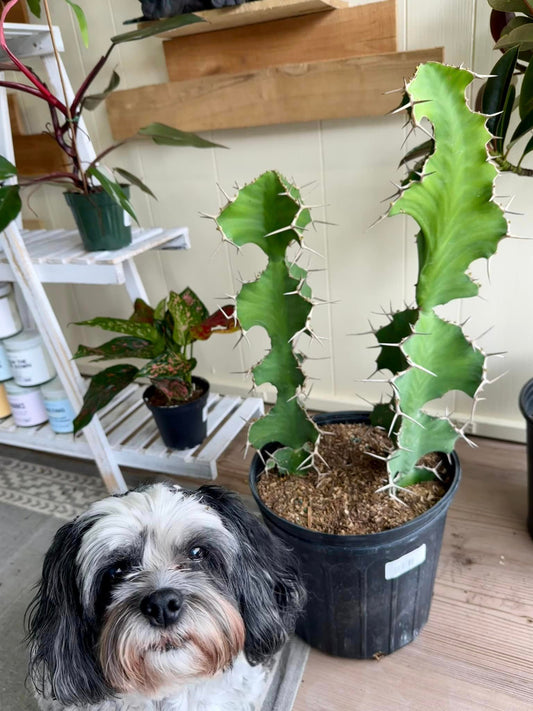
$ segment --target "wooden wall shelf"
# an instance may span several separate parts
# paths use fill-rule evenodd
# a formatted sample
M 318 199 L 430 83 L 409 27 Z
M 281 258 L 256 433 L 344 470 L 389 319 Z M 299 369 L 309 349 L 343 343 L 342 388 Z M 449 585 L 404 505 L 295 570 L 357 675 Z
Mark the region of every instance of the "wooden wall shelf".
M 395 0 L 361 1 L 355 6 L 332 10 L 334 5 L 346 6 L 338 0 L 262 0 L 233 8 L 226 8 L 234 18 L 240 10 L 270 20 L 251 26 L 235 26 L 215 32 L 171 39 L 163 43 L 170 82 L 115 92 L 108 97 L 107 106 L 113 137 L 118 141 L 133 134 L 142 126 L 153 121 L 167 123 L 188 131 L 202 131 L 367 116 L 381 116 L 396 107 L 399 97 L 385 93 L 402 86 L 422 61 L 443 61 L 443 49 L 439 48 L 409 52 L 396 52 L 396 23 Z M 278 20 L 276 10 L 305 6 L 310 14 Z M 318 6 L 330 8 L 331 12 L 317 12 Z
M 195 12 L 194 15 L 202 18 L 204 22 L 163 32 L 158 36 L 165 39 L 222 30 L 313 13 L 348 7 L 348 3 L 343 0 L 259 0 L 238 6 Z M 144 23 L 140 26 L 144 26 L 149 23 Z M 365 3 L 369 0 L 361 0 Z M 385 0 L 374 0 L 378 2 Z

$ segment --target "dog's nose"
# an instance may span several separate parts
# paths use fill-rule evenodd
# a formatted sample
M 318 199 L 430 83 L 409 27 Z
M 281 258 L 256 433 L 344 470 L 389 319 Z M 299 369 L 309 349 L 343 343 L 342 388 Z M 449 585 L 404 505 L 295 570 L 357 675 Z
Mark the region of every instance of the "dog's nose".
M 153 626 L 167 628 L 176 622 L 180 613 L 183 601 L 183 597 L 181 593 L 171 588 L 164 588 L 154 592 L 147 596 L 141 601 L 140 608 L 143 615 L 148 619 L 149 623 Z

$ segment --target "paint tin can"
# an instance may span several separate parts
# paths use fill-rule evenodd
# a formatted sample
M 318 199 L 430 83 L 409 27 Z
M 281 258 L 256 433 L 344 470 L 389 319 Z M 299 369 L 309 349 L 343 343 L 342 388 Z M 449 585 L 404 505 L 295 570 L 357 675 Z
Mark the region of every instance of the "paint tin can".
M 13 378 L 17 384 L 24 387 L 40 385 L 52 379 L 56 374 L 53 364 L 38 332 L 34 330 L 26 330 L 8 339 L 4 343 Z
M 21 331 L 22 325 L 16 302 L 12 285 L 8 282 L 0 282 L 0 339 L 7 338 L 12 336 Z
M 55 433 L 61 434 L 73 432 L 73 421 L 75 417 L 75 413 L 66 393 L 58 377 L 41 386 L 41 390 L 50 425 Z
M 48 418 L 41 393 L 39 387 L 20 387 L 13 379 L 4 384 L 7 399 L 10 406 L 12 415 L 16 425 L 22 427 L 29 427 L 44 423 Z

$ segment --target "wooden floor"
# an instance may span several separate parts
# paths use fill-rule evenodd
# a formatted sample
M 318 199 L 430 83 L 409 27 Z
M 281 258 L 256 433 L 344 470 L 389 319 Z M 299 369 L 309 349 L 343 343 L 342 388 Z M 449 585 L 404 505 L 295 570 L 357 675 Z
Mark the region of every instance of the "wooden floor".
M 477 439 L 478 448 L 458 447 L 463 469 L 463 479 L 449 513 L 430 619 L 420 636 L 414 643 L 379 661 L 340 660 L 312 651 L 294 707 L 298 711 L 533 711 L 533 543 L 525 529 L 526 503 L 525 446 L 484 439 Z M 220 461 L 218 483 L 247 495 L 247 471 L 252 452 L 243 460 L 244 435 L 240 436 Z M 131 486 L 147 475 L 137 473 L 126 476 Z M 76 464 L 75 468 L 91 466 L 84 462 Z M 38 454 L 39 461 L 43 462 L 46 455 Z M 50 462 L 57 465 L 55 456 Z

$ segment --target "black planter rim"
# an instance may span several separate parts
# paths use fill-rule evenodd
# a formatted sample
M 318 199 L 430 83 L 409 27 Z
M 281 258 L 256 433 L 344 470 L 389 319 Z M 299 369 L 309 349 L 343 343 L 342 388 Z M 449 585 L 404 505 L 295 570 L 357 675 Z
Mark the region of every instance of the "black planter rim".
M 445 495 L 433 506 L 422 514 L 400 526 L 376 533 L 343 535 L 339 534 L 329 534 L 311 530 L 282 518 L 272 511 L 262 500 L 257 489 L 257 483 L 260 473 L 259 468 L 262 463 L 259 453 L 255 454 L 250 467 L 249 476 L 249 483 L 252 495 L 262 514 L 280 528 L 299 538 L 318 543 L 337 547 L 357 545 L 363 548 L 372 548 L 394 540 L 399 540 L 421 531 L 441 515 L 445 515 L 457 490 L 461 476 L 461 465 L 457 455 L 454 450 L 449 456 L 449 461 L 446 461 L 448 455 L 442 454 L 443 462 L 449 471 L 453 472 L 453 480 Z M 343 411 L 342 412 L 322 413 L 314 418 L 319 424 L 325 421 L 340 423 L 348 418 L 353 422 L 369 422 L 369 411 Z
M 143 394 L 143 400 L 148 408 L 151 410 L 163 410 L 167 411 L 179 409 L 184 410 L 193 405 L 198 403 L 199 399 L 206 398 L 209 392 L 210 386 L 209 382 L 205 379 L 199 376 L 193 376 L 192 379 L 195 384 L 203 390 L 202 394 L 194 400 L 188 402 L 172 405 L 153 405 L 149 399 L 156 389 L 154 385 L 149 385 Z
M 521 389 L 519 396 L 519 406 L 522 414 L 529 424 L 533 424 L 533 379 L 531 379 L 525 383 Z

